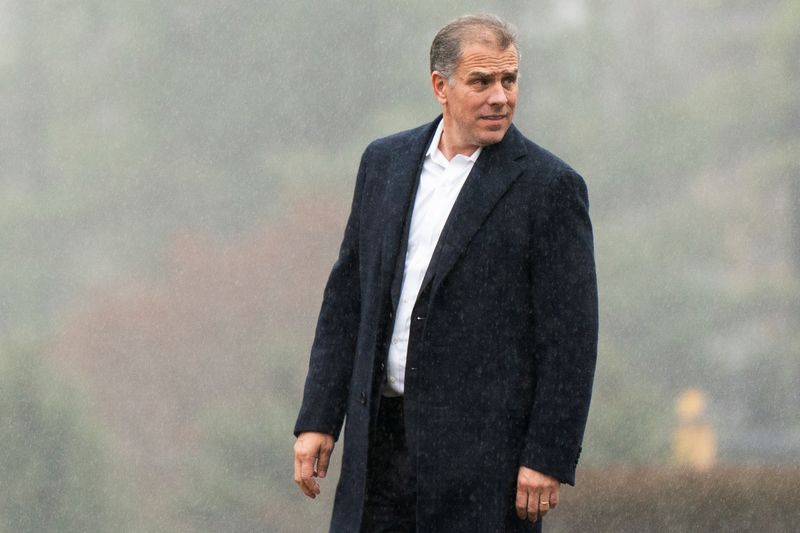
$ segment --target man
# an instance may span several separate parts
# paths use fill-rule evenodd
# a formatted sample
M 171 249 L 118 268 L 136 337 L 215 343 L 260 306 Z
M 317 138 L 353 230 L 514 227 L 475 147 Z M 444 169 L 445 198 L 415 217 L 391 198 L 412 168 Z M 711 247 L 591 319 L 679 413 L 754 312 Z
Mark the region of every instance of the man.
M 592 237 L 586 187 L 580 176 L 562 161 L 525 138 L 512 124 L 517 96 L 518 50 L 512 30 L 498 17 L 483 15 L 458 18 L 440 30 L 431 46 L 431 81 L 443 115 L 432 123 L 373 142 L 362 156 L 351 210 L 340 251 L 326 287 L 311 355 L 303 402 L 295 428 L 295 480 L 306 495 L 313 498 L 321 491 L 315 477 L 325 478 L 332 450 L 346 416 L 347 426 L 342 465 L 331 525 L 332 532 L 385 531 L 490 532 L 541 530 L 541 517 L 558 504 L 560 483 L 573 483 L 590 397 L 596 355 L 597 307 Z

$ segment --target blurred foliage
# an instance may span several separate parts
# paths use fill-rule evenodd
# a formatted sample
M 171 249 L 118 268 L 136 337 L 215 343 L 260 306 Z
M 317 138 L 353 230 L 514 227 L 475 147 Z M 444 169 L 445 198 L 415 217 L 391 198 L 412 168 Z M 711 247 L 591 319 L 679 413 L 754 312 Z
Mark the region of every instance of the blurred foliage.
M 242 533 L 257 531 L 303 532 L 311 530 L 308 523 L 323 524 L 327 518 L 328 506 L 317 501 L 311 507 L 293 483 L 292 462 L 286 460 L 293 446 L 292 426 L 278 421 L 291 420 L 295 415 L 296 405 L 274 400 L 268 403 L 264 402 L 218 408 L 206 414 L 201 423 L 201 440 L 187 467 L 189 471 L 185 476 L 186 483 L 177 508 L 185 510 L 194 531 Z M 322 481 L 325 493 L 320 496 L 320 501 L 331 500 L 334 488 Z M 338 468 L 334 468 L 333 475 L 338 475 Z
M 28 349 L 13 348 L 0 350 L 0 531 L 29 532 L 59 531 L 68 532 L 103 531 L 110 524 L 118 524 L 122 530 L 130 530 L 133 523 L 121 500 L 125 488 L 116 485 L 107 442 L 95 421 L 88 416 L 85 399 L 74 388 L 72 384 L 56 376 L 44 366 L 38 353 Z
M 627 533 L 636 533 L 644 531 L 705 532 L 743 531 L 753 530 L 774 532 L 795 531 L 800 517 L 800 509 L 797 505 L 796 487 L 800 484 L 800 470 L 796 468 L 718 468 L 705 473 L 665 468 L 619 468 L 587 469 L 581 473 L 578 486 L 564 489 L 558 509 L 549 514 L 545 520 L 545 529 L 555 533 L 581 531 Z
M 26 511 L 1 528 L 32 527 L 57 516 L 84 530 L 115 517 L 111 501 L 127 486 L 138 488 L 144 520 L 162 530 L 322 530 L 336 477 L 326 481 L 326 496 L 309 508 L 291 482 L 291 430 L 324 281 L 337 250 L 360 151 L 371 139 L 430 120 L 439 112 L 428 87 L 427 46 L 439 25 L 468 11 L 494 11 L 518 25 L 522 42 L 521 91 L 515 122 L 530 138 L 561 155 L 587 178 L 591 196 L 601 294 L 601 342 L 596 387 L 582 461 L 591 464 L 666 462 L 676 394 L 692 385 L 707 392 L 724 462 L 796 463 L 800 430 L 800 236 L 800 4 L 797 0 L 735 1 L 576 0 L 329 3 L 104 1 L 0 0 L 0 293 L 0 340 L 32 338 L 49 346 L 41 364 L 34 355 L 8 357 L 1 409 L 34 409 L 41 432 L 66 435 L 65 448 L 4 416 L 8 465 L 35 473 L 20 491 L 47 491 L 44 461 L 74 452 L 77 460 L 57 493 L 78 510 L 93 505 L 91 516 Z M 104 452 L 130 466 L 125 484 L 105 485 Z M 51 384 L 50 368 L 69 368 L 85 399 Z M 302 512 L 309 522 L 296 524 L 292 514 Z M 115 436 L 108 444 L 98 436 L 107 430 Z

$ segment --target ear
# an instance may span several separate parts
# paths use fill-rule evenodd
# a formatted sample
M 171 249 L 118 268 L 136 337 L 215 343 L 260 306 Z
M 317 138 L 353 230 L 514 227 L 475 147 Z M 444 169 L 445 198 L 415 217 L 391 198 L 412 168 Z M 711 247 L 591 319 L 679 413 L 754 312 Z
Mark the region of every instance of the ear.
M 436 98 L 441 105 L 445 105 L 447 101 L 447 89 L 449 88 L 448 81 L 439 71 L 433 71 L 431 74 L 431 81 L 434 94 Z

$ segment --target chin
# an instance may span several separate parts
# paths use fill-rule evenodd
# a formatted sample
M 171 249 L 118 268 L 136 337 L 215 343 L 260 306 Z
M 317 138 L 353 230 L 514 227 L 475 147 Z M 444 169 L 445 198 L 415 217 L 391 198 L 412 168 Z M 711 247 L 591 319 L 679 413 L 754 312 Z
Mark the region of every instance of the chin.
M 491 145 L 498 143 L 502 140 L 506 133 L 508 128 L 504 128 L 501 130 L 489 132 L 482 136 L 481 136 L 479 145 L 483 146 Z

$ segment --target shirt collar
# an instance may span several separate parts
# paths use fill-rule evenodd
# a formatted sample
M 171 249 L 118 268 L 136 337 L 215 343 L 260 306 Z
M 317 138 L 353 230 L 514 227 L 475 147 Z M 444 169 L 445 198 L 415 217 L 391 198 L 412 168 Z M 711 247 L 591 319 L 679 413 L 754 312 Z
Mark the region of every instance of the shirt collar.
M 449 162 L 441 152 L 438 147 L 443 130 L 444 119 L 442 118 L 439 122 L 433 137 L 426 153 L 426 157 L 430 157 L 434 161 L 443 166 L 447 166 Z M 483 148 L 479 146 L 470 156 L 466 156 L 458 154 L 452 158 L 461 157 L 473 163 L 477 160 Z

